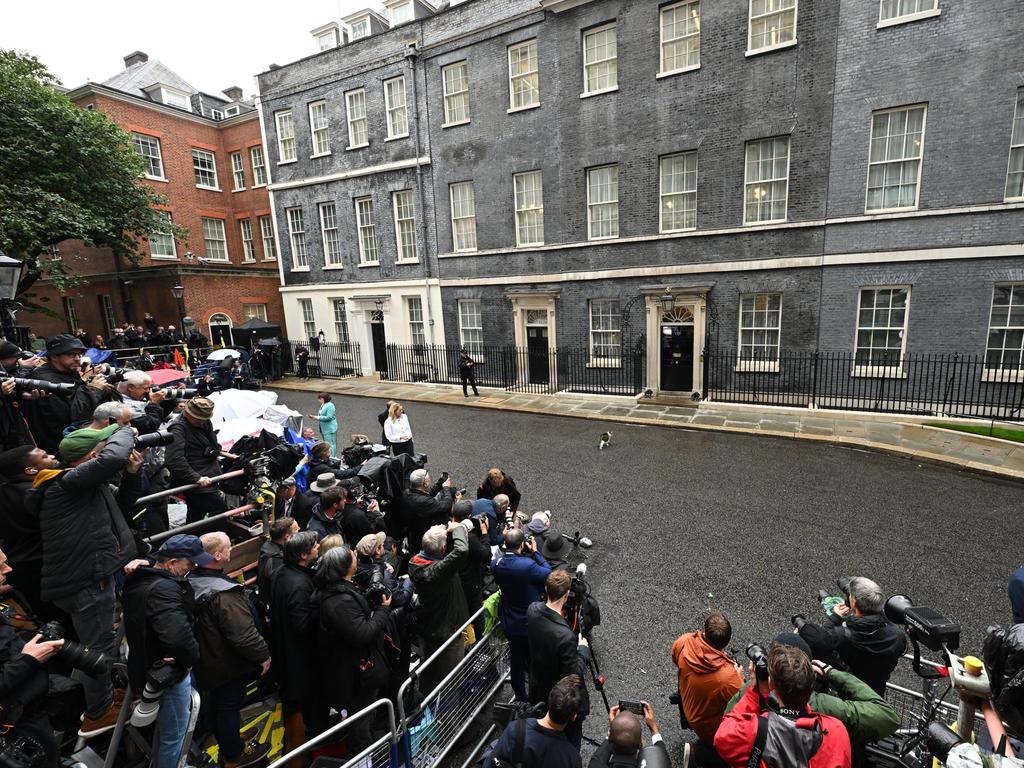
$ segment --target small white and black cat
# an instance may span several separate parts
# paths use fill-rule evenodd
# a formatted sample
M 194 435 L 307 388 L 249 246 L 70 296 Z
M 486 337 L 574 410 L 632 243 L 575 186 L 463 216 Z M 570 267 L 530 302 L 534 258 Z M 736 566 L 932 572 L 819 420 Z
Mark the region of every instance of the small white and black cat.
M 606 431 L 601 434 L 599 444 L 599 450 L 603 450 L 608 447 L 609 447 L 612 435 L 612 431 Z

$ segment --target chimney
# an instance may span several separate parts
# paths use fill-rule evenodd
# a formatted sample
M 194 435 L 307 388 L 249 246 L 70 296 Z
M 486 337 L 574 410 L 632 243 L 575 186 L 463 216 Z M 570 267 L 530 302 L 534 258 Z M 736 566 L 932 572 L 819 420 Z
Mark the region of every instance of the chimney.
M 241 88 L 237 86 L 231 86 L 223 90 L 223 93 L 232 101 L 237 102 L 242 100 L 243 93 Z
M 125 67 L 126 69 L 136 64 L 148 62 L 149 58 L 147 54 L 141 51 L 136 51 L 124 57 Z

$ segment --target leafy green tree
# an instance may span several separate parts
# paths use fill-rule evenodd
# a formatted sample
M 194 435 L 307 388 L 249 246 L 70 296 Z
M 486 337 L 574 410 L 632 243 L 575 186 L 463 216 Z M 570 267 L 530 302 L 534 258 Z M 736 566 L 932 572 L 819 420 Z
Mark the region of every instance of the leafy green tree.
M 56 78 L 33 56 L 0 48 L 0 252 L 26 263 L 18 293 L 25 294 L 39 279 L 48 278 L 60 292 L 80 284 L 83 279 L 75 274 L 75 265 L 53 254 L 52 246 L 66 239 L 80 239 L 88 245 L 105 246 L 134 263 L 139 259 L 141 239 L 167 223 L 151 206 L 165 201 L 141 180 L 144 166 L 128 135 L 101 113 L 78 108 L 58 90 Z

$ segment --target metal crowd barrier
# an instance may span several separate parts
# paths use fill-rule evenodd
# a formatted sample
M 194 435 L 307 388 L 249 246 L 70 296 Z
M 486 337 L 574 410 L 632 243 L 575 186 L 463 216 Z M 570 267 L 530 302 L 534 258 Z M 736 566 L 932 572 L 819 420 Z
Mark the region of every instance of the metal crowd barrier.
M 267 768 L 285 768 L 292 758 L 305 754 L 321 744 L 338 741 L 353 724 L 369 717 L 374 717 L 378 709 L 385 708 L 387 713 L 389 728 L 388 732 L 345 762 L 341 768 L 393 768 L 399 765 L 398 750 L 399 731 L 392 702 L 386 699 L 381 699 L 362 710 L 348 717 L 270 764 Z
M 418 666 L 400 688 L 398 699 L 406 768 L 427 768 L 440 765 L 507 677 L 509 669 L 509 652 L 507 642 L 491 632 L 478 639 L 461 661 L 449 672 L 433 690 L 425 694 L 416 711 L 405 713 L 406 696 L 413 684 L 476 619 L 484 615 L 481 608 L 433 654 Z

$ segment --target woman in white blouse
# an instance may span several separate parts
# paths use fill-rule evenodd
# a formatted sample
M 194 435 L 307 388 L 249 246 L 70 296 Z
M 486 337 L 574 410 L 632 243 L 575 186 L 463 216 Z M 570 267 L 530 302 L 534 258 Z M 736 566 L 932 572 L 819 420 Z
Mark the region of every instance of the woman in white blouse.
M 389 415 L 384 424 L 385 436 L 391 445 L 393 455 L 406 454 L 413 455 L 414 451 L 411 429 L 408 418 L 405 414 L 403 407 L 397 403 L 392 403 L 388 410 Z

